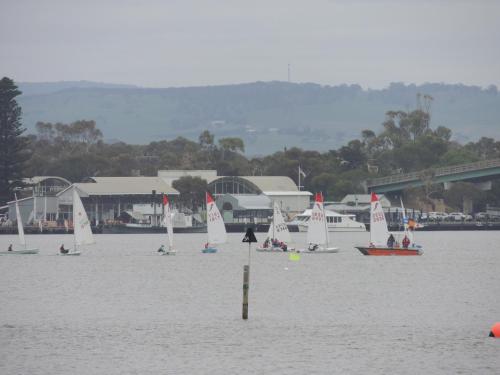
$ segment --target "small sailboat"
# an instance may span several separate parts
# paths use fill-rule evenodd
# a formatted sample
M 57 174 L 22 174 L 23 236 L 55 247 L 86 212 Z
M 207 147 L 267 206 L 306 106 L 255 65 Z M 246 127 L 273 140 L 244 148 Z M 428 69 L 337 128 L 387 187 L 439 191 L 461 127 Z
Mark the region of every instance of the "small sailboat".
M 415 243 L 415 238 L 414 231 L 417 225 L 414 219 L 409 219 L 406 215 L 406 211 L 402 201 L 401 199 L 402 216 L 404 229 L 403 236 L 401 243 L 404 248 L 411 248 L 418 249 L 420 253 L 420 256 L 423 252 L 423 248 Z
M 37 254 L 40 250 L 37 248 L 28 248 L 26 242 L 25 238 L 23 225 L 22 220 L 20 213 L 17 197 L 15 194 L 15 200 L 16 218 L 18 230 L 18 234 L 19 240 L 20 245 L 24 246 L 24 249 L 20 249 L 14 250 L 10 245 L 8 251 L 4 251 L 0 252 L 1 255 L 16 254 L 20 255 L 21 254 Z
M 302 253 L 335 253 L 339 251 L 339 248 L 330 246 L 326 217 L 323 204 L 323 197 L 321 192 L 315 194 L 315 200 L 308 226 L 307 237 L 308 248 L 298 251 Z
M 288 227 L 285 222 L 280 208 L 276 202 L 274 202 L 273 207 L 273 219 L 270 225 L 268 232 L 267 237 L 263 245 L 257 248 L 257 251 L 262 252 L 274 252 L 293 251 L 294 249 L 288 247 L 288 244 L 291 243 L 291 237 L 289 232 Z
M 206 244 L 204 249 L 202 249 L 202 253 L 217 253 L 217 248 L 213 245 L 225 243 L 227 240 L 227 236 L 226 229 L 224 224 L 223 219 L 211 195 L 207 191 L 206 195 L 207 213 L 207 230 L 208 240 Z
M 392 255 L 404 256 L 413 255 L 421 255 L 423 250 L 419 247 L 414 247 L 413 245 L 405 247 L 396 243 L 393 235 L 389 233 L 384 212 L 379 200 L 376 194 L 372 192 L 371 197 L 370 226 L 370 244 L 367 246 L 355 246 L 362 254 L 367 255 L 385 256 Z
M 75 186 L 73 189 L 73 218 L 74 240 L 74 249 L 65 249 L 67 250 L 60 249 L 59 255 L 70 256 L 78 256 L 82 253 L 78 250 L 78 246 L 94 244 L 95 243 L 91 229 L 91 225 L 77 190 Z
M 165 245 L 164 247 L 163 243 L 158 251 L 161 255 L 175 255 L 176 251 L 173 246 L 173 235 L 174 237 L 173 231 L 172 214 L 168 198 L 166 195 L 163 195 L 164 215 L 164 224 L 167 229 L 168 238 L 169 244 L 168 249 L 165 249 Z

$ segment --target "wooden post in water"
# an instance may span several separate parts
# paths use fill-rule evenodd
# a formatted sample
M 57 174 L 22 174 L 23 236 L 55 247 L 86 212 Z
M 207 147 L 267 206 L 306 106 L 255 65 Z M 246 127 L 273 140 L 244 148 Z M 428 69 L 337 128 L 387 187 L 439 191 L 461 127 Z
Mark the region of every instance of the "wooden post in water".
M 250 268 L 249 265 L 244 265 L 243 284 L 243 297 L 242 314 L 242 318 L 245 320 L 249 319 L 248 318 L 248 304 L 249 284 L 249 272 Z
M 252 228 L 248 228 L 244 238 L 242 242 L 248 242 L 249 246 L 248 261 L 248 265 L 244 265 L 243 286 L 243 297 L 242 314 L 242 318 L 247 321 L 248 317 L 248 305 L 249 283 L 250 260 L 251 256 L 251 243 L 257 241 L 253 232 Z

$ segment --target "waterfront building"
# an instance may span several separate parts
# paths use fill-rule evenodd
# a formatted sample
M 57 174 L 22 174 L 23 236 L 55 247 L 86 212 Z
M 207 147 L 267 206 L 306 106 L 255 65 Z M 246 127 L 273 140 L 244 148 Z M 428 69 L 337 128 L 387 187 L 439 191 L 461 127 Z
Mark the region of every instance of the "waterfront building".
M 234 194 L 225 194 L 217 196 L 216 203 L 223 217 L 225 223 L 268 223 L 273 214 L 272 202 L 270 198 L 263 194 L 256 195 Z
M 33 176 L 35 177 L 23 179 L 24 186 L 16 191 L 21 216 L 24 225 L 32 225 L 41 222 L 55 222 L 58 217 L 58 203 L 57 194 L 71 185 L 71 182 L 61 177 L 53 176 Z M 8 216 L 12 222 L 16 216 L 14 196 L 12 200 L 7 203 Z
M 313 195 L 307 191 L 300 191 L 291 178 L 284 176 L 220 176 L 209 181 L 208 188 L 211 193 L 216 197 L 226 194 L 247 195 L 251 195 L 255 196 L 262 195 L 267 196 L 270 200 L 270 205 L 271 211 L 273 202 L 277 202 L 283 212 L 290 216 L 297 213 L 302 212 L 310 206 L 310 197 Z
M 300 191 L 292 179 L 286 176 L 218 176 L 216 170 L 159 170 L 157 175 L 170 185 L 176 180 L 185 176 L 199 177 L 207 181 L 210 193 L 216 198 L 219 209 L 223 210 L 222 205 L 219 205 L 219 197 L 228 194 L 240 197 L 244 195 L 251 196 L 256 196 L 263 195 L 269 198 L 271 211 L 273 202 L 277 202 L 284 213 L 288 214 L 290 217 L 294 214 L 302 212 L 310 206 L 310 197 L 313 195 L 307 191 Z M 241 211 L 237 215 L 241 215 L 245 216 Z M 248 200 L 244 204 L 250 204 Z
M 120 215 L 124 211 L 134 211 L 134 204 L 151 204 L 154 212 L 156 208 L 160 211 L 161 205 L 162 193 L 171 196 L 176 196 L 180 193 L 159 177 L 140 177 L 93 177 L 88 179 L 89 182 L 79 183 L 75 183 L 58 194 L 59 212 L 59 216 L 67 219 L 71 218 L 72 206 L 72 188 L 77 188 L 90 220 L 95 224 L 113 223 Z M 160 212 L 151 214 L 152 225 L 159 225 Z

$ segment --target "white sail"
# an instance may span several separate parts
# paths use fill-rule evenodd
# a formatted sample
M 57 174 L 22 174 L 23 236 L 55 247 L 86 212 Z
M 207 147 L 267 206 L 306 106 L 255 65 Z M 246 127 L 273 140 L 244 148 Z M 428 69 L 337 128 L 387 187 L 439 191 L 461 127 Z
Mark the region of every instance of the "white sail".
M 91 225 L 78 193 L 76 187 L 74 187 L 73 192 L 73 221 L 74 233 L 75 245 L 93 244 L 94 240 L 93 235 L 91 229 Z
M 307 242 L 310 244 L 324 245 L 328 246 L 329 241 L 327 227 L 326 218 L 323 205 L 323 198 L 321 193 L 316 193 L 314 205 L 311 214 L 308 224 L 307 238 Z
M 226 229 L 221 215 L 212 197 L 207 192 L 206 196 L 207 208 L 207 222 L 208 244 L 218 244 L 225 243 L 227 239 Z
M 171 211 L 170 206 L 168 199 L 166 195 L 163 196 L 164 212 L 164 223 L 166 228 L 167 228 L 169 243 L 170 249 L 174 248 L 173 247 L 173 224 L 172 219 L 173 215 Z
M 379 200 L 376 194 L 372 192 L 371 197 L 370 229 L 370 241 L 372 245 L 379 246 L 387 246 L 387 242 L 389 235 L 385 215 L 383 209 Z
M 285 222 L 280 208 L 275 201 L 273 212 L 273 222 L 270 226 L 274 227 L 269 229 L 274 231 L 274 238 L 278 240 L 287 244 L 291 242 L 291 237 L 289 232 L 288 227 Z
M 15 195 L 15 200 L 16 216 L 18 231 L 19 241 L 21 245 L 26 246 L 26 243 L 25 238 L 23 225 L 17 198 L 17 195 Z
M 274 218 L 273 221 L 271 221 L 268 231 L 267 236 L 267 238 L 271 239 L 275 238 L 274 223 Z

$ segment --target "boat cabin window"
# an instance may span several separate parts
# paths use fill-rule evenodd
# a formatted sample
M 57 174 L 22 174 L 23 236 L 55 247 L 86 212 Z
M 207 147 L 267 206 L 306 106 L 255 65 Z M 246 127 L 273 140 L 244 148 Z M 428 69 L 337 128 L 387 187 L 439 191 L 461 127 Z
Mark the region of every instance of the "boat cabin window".
M 334 216 L 328 216 L 327 218 L 327 222 L 330 223 L 341 223 L 342 221 L 342 217 Z

